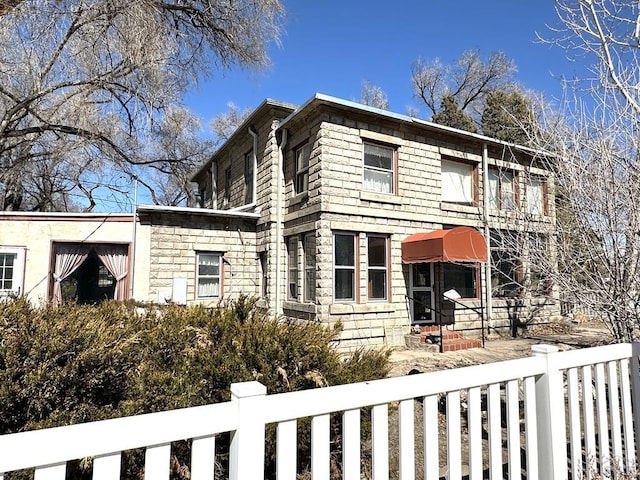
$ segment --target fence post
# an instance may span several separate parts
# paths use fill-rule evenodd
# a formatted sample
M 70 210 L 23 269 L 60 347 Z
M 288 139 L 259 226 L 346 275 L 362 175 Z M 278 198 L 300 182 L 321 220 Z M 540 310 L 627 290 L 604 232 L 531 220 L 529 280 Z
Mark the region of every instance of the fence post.
M 229 465 L 229 480 L 264 480 L 265 430 L 265 422 L 261 415 L 263 408 L 261 404 L 266 394 L 266 387 L 257 381 L 249 382 L 235 383 L 231 385 L 231 401 L 237 404 L 238 416 L 238 423 L 237 430 L 232 433 L 231 439 Z
M 542 357 L 545 362 L 545 373 L 537 376 L 535 381 L 536 393 L 536 409 L 538 444 L 538 460 L 539 478 L 547 480 L 564 480 L 568 479 L 567 456 L 567 446 L 565 420 L 565 404 L 562 371 L 554 365 L 554 354 L 558 352 L 558 347 L 543 344 L 532 346 L 533 357 Z

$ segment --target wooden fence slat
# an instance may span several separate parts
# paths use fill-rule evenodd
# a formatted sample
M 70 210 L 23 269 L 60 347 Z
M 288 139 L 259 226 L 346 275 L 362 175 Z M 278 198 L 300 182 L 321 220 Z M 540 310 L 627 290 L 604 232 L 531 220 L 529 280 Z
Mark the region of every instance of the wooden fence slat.
M 66 463 L 62 463 L 60 464 L 52 465 L 36 468 L 34 476 L 34 480 L 65 480 L 66 470 Z
M 598 428 L 598 449 L 600 453 L 599 462 L 599 469 L 600 475 L 604 477 L 609 474 L 610 464 L 609 431 L 609 427 L 607 407 L 607 398 L 605 372 L 604 363 L 597 363 L 595 367 L 596 393 L 596 412 Z
M 579 401 L 579 381 L 577 368 L 571 368 L 567 370 L 567 384 L 569 424 L 569 438 L 571 461 L 571 472 L 573 480 L 581 480 L 583 477 L 583 464 L 581 440 L 580 410 Z
M 215 452 L 216 436 L 208 436 L 194 439 L 193 438 L 191 450 L 191 480 L 213 480 L 215 473 Z
M 626 473 L 630 473 L 636 468 L 635 451 L 635 442 L 633 426 L 633 415 L 631 389 L 630 385 L 629 360 L 620 360 L 620 375 L 622 402 L 623 424 L 623 429 L 625 449 L 624 454 Z
M 399 480 L 414 480 L 415 476 L 415 450 L 414 427 L 414 399 L 399 401 L 398 413 L 399 421 Z
M 278 423 L 277 428 L 277 436 L 276 467 L 278 480 L 295 480 L 297 472 L 297 420 L 291 420 Z
M 469 474 L 471 480 L 481 480 L 483 477 L 483 456 L 482 433 L 481 390 L 479 386 L 468 389 L 467 396 L 467 414 L 469 450 Z
M 93 473 L 92 480 L 119 480 L 121 471 L 121 455 L 119 452 L 111 455 L 99 456 L 94 458 L 93 463 Z
M 489 440 L 489 472 L 491 480 L 502 480 L 502 443 L 501 420 L 501 409 L 500 384 L 495 383 L 487 386 L 487 424 Z
M 389 480 L 389 436 L 388 407 L 386 403 L 382 405 L 376 405 L 372 407 L 372 472 L 373 480 Z
M 360 410 L 351 410 L 343 412 L 343 437 L 342 441 L 343 455 L 343 480 L 360 480 L 360 469 L 361 465 L 360 450 L 361 441 L 360 418 Z
M 462 478 L 462 463 L 461 452 L 462 448 L 461 435 L 460 400 L 460 390 L 447 393 L 446 409 L 447 415 L 447 456 L 448 478 Z
M 439 478 L 439 446 L 438 399 L 438 395 L 431 395 L 423 398 L 423 439 L 424 461 L 424 478 Z
M 527 472 L 527 480 L 538 480 L 539 476 L 538 467 L 538 445 L 537 426 L 536 403 L 535 377 L 528 377 L 524 379 L 524 401 L 525 423 L 526 458 Z
M 585 445 L 585 461 L 584 470 L 586 478 L 589 480 L 593 479 L 594 475 L 597 470 L 598 461 L 597 456 L 597 449 L 595 437 L 594 395 L 592 366 L 584 366 L 582 369 L 582 396 L 583 418 Z
M 517 380 L 511 380 L 506 383 L 506 390 L 507 428 L 508 462 L 508 470 L 509 478 L 514 480 L 522 478 L 521 465 L 520 425 L 519 406 L 519 385 Z
M 168 480 L 170 475 L 170 459 L 171 443 L 147 448 L 145 454 L 145 469 L 144 476 L 145 480 Z
M 624 468 L 622 447 L 622 428 L 620 412 L 619 389 L 619 381 L 617 365 L 618 361 L 613 361 L 607 363 L 608 371 L 608 380 L 609 404 L 608 408 L 611 422 L 610 426 L 611 430 L 612 452 L 612 456 L 611 461 L 619 468 Z
M 311 424 L 311 433 L 312 437 L 311 444 L 311 460 L 312 478 L 315 480 L 329 480 L 330 476 L 330 415 L 323 415 L 313 416 Z

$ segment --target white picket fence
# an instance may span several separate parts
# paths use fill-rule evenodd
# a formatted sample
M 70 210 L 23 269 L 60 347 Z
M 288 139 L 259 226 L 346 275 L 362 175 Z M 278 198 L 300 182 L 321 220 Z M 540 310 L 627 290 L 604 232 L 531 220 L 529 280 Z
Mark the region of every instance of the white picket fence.
M 336 444 L 343 445 L 340 459 L 342 479 L 459 479 L 468 474 L 469 479 L 578 479 L 609 475 L 610 470 L 634 473 L 639 453 L 634 433 L 639 427 L 640 344 L 621 344 L 564 352 L 545 345 L 535 346 L 531 357 L 510 361 L 270 396 L 259 382 L 233 384 L 231 402 L 199 407 L 0 436 L 0 473 L 35 467 L 35 480 L 64 480 L 68 461 L 91 457 L 94 480 L 120 479 L 122 451 L 145 447 L 145 479 L 169 479 L 171 442 L 192 439 L 191 479 L 196 480 L 219 478 L 215 458 L 217 434 L 231 432 L 228 475 L 231 480 L 264 479 L 265 432 L 267 424 L 275 424 L 277 433 L 276 462 L 277 480 L 294 480 L 300 469 L 297 460 L 299 418 L 311 417 L 311 472 L 313 480 L 330 479 Z M 370 416 L 372 438 L 363 441 L 361 420 Z M 341 418 L 340 439 L 337 443 L 331 422 Z M 362 455 L 372 458 L 365 468 Z

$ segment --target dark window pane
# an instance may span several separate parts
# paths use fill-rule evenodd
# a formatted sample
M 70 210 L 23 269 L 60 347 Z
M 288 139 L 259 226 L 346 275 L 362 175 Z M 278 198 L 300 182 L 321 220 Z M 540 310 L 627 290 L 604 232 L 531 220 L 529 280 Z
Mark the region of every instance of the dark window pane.
M 386 270 L 369 270 L 369 274 L 368 295 L 370 299 L 386 299 L 386 293 L 387 289 L 386 280 Z
M 430 287 L 432 286 L 430 270 L 430 264 L 425 263 L 413 264 L 413 287 Z
M 456 290 L 461 296 L 463 298 L 476 298 L 477 294 L 476 289 L 476 270 L 473 266 L 453 264 L 444 264 L 444 292 L 452 289 Z
M 380 237 L 368 237 L 368 256 L 369 266 L 373 266 L 382 267 L 386 266 L 386 238 Z
M 415 322 L 431 320 L 432 319 L 431 306 L 431 292 L 425 291 L 416 291 L 413 295 L 413 321 Z
M 337 234 L 335 237 L 334 253 L 335 263 L 336 266 L 355 266 L 355 258 L 354 235 L 347 235 Z
M 354 300 L 354 270 L 336 269 L 335 272 L 335 298 L 341 300 Z

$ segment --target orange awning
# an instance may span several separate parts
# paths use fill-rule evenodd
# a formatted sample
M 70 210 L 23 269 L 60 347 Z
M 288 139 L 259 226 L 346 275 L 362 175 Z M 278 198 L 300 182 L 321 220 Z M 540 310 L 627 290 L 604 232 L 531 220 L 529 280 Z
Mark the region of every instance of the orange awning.
M 402 242 L 402 263 L 450 262 L 483 263 L 487 262 L 487 245 L 485 239 L 479 231 L 471 227 L 457 227 L 451 229 L 412 234 Z

